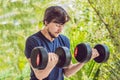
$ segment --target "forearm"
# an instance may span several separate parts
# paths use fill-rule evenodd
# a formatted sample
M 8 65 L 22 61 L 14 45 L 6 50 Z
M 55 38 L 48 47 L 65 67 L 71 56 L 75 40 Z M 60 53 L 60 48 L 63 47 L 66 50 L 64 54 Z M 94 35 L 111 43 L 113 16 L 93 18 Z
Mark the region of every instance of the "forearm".
M 50 53 L 48 58 L 48 62 L 46 67 L 44 67 L 46 68 L 41 70 L 35 69 L 33 68 L 31 64 L 31 60 L 29 58 L 30 65 L 32 68 L 34 72 L 36 77 L 41 80 L 42 79 L 46 78 L 50 73 L 53 69 L 57 63 L 58 61 L 58 56 L 56 54 L 52 53 Z
M 49 66 L 46 66 L 46 68 L 42 70 L 40 70 L 33 68 L 33 65 L 32 67 L 31 62 L 29 58 L 29 63 L 31 67 L 34 72 L 35 75 L 37 79 L 41 80 L 45 78 L 49 75 L 53 68 L 50 67 L 49 69 Z
M 47 77 L 50 73 L 52 69 L 45 68 L 44 70 L 33 69 L 32 67 L 33 70 L 37 79 L 41 80 Z
M 77 63 L 75 64 L 71 64 L 66 68 L 64 69 L 64 73 L 66 77 L 68 77 L 74 74 L 78 71 L 83 67 L 85 63 Z

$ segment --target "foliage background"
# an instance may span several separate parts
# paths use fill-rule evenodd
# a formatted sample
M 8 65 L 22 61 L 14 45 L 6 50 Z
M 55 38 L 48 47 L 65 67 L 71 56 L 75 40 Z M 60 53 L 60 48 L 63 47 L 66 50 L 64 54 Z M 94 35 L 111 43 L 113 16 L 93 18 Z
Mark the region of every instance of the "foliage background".
M 120 80 L 120 39 L 120 4 L 119 6 L 120 2 L 119 0 L 0 0 L 0 80 L 29 80 L 29 76 L 30 70 L 29 65 L 27 62 L 27 60 L 24 55 L 24 51 L 25 41 L 28 36 L 36 32 L 41 29 L 43 25 L 42 22 L 44 11 L 47 7 L 53 5 L 57 5 L 61 6 L 65 9 L 66 9 L 70 16 L 71 16 L 71 21 L 66 24 L 65 31 L 61 34 L 65 34 L 70 39 L 71 45 L 71 51 L 73 57 L 74 47 L 79 43 L 84 42 L 90 43 L 91 47 L 93 47 L 98 43 L 105 44 L 109 47 L 110 51 L 110 56 L 109 60 L 105 63 L 99 64 L 95 62 L 92 60 L 87 63 L 86 64 L 83 68 L 74 75 L 69 78 L 65 78 L 65 80 Z M 73 63 L 77 63 L 74 57 L 72 59 Z

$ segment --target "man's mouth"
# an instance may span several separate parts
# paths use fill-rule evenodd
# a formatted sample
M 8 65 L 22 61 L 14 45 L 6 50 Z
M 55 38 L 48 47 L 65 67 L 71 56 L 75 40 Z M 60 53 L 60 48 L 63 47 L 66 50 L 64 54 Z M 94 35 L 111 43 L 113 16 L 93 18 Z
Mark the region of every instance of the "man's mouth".
M 59 34 L 61 32 L 56 32 L 56 34 Z

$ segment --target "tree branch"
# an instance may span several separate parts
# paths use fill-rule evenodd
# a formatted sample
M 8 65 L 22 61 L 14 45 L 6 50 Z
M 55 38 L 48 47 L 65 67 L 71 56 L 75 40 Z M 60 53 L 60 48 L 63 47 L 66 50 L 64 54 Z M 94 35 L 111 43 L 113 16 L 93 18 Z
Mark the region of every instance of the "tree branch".
M 110 37 L 113 38 L 115 36 L 113 35 L 112 34 L 112 33 L 110 29 L 109 28 L 109 24 L 106 23 L 103 19 L 98 10 L 93 6 L 91 1 L 89 0 L 88 1 L 90 5 L 94 10 L 98 16 L 101 22 L 103 22 L 103 23 L 106 27 L 109 33 L 110 33 Z

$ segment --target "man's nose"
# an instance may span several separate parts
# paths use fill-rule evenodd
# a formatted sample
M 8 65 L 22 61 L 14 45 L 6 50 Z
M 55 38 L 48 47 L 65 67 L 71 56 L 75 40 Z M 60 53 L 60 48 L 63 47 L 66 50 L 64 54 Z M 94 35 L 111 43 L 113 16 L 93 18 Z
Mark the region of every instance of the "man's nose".
M 63 29 L 64 28 L 62 24 L 59 28 L 59 32 L 61 32 Z

